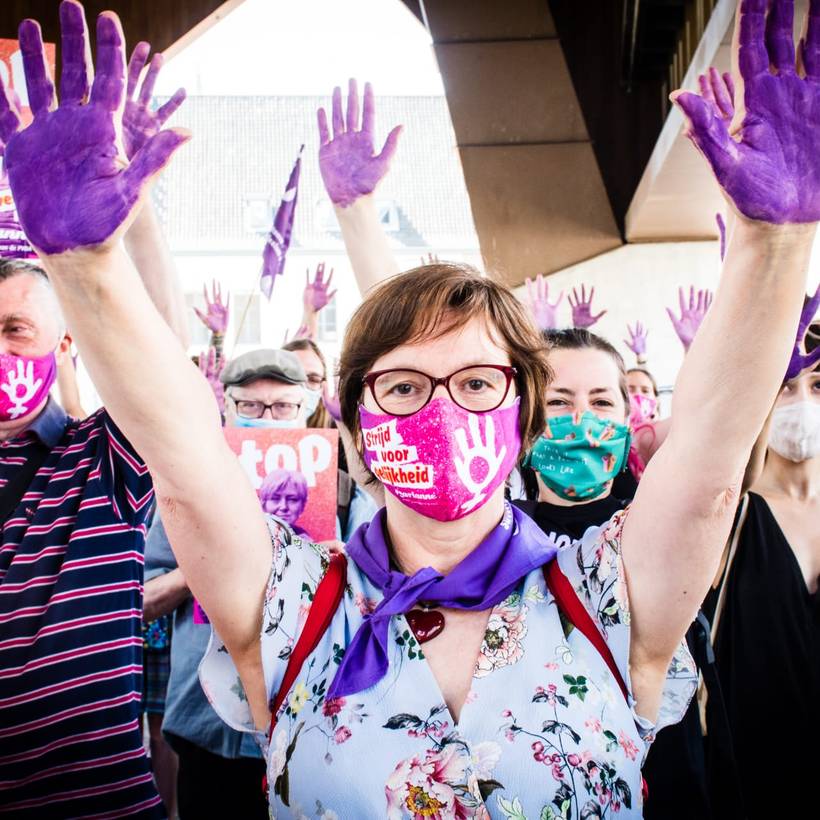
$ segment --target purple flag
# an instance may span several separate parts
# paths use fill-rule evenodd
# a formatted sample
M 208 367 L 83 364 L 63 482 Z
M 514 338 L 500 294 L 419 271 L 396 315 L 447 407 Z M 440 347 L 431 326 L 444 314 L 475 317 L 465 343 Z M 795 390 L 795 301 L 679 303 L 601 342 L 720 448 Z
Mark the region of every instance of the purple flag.
M 274 218 L 272 229 L 268 236 L 263 254 L 263 263 L 260 286 L 266 298 L 270 299 L 276 275 L 281 275 L 284 271 L 285 260 L 287 251 L 290 245 L 298 192 L 298 187 L 301 168 L 301 156 L 305 145 L 302 145 L 291 173 L 282 200 Z

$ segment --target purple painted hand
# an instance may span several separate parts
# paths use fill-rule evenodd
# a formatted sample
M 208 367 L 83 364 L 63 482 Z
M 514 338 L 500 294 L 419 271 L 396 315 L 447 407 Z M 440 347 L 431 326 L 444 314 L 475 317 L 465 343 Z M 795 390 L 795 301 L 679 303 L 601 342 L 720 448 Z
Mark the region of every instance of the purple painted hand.
M 805 37 L 801 43 L 798 74 L 793 39 L 793 0 L 741 0 L 736 22 L 732 62 L 737 68 L 732 77 L 736 88 L 734 113 L 730 122 L 726 100 L 712 99 L 701 84 L 701 94 L 678 91 L 671 96 L 688 120 L 687 134 L 709 163 L 723 191 L 739 213 L 748 218 L 771 223 L 813 223 L 820 220 L 820 2 L 811 0 Z
M 548 283 L 545 276 L 538 274 L 535 280 L 528 278 L 526 282 L 529 307 L 536 323 L 541 331 L 558 328 L 558 308 L 565 294 L 562 290 L 554 304 L 549 302 L 548 293 Z
M 200 354 L 198 360 L 200 371 L 210 386 L 215 396 L 220 413 L 224 414 L 224 386 L 220 379 L 220 375 L 224 367 L 224 361 L 218 356 L 215 347 L 209 347 L 207 351 Z
M 306 312 L 317 313 L 329 303 L 333 298 L 337 291 L 328 292 L 332 280 L 333 272 L 332 268 L 326 280 L 324 277 L 325 265 L 323 261 L 317 266 L 315 278 L 312 283 L 310 279 L 310 271 L 306 271 L 306 282 L 303 294 L 303 304 Z
M 634 330 L 627 324 L 627 328 L 630 338 L 629 340 L 624 340 L 626 346 L 640 359 L 646 356 L 648 331 L 638 320 L 635 325 Z
M 202 323 L 214 334 L 224 335 L 227 329 L 229 319 L 230 299 L 230 293 L 223 304 L 221 284 L 213 279 L 212 284 L 212 295 L 209 299 L 207 286 L 203 284 L 203 294 L 207 311 L 203 314 L 198 308 L 194 307 L 194 311 Z
M 114 245 L 132 222 L 153 178 L 165 167 L 172 155 L 190 136 L 179 129 L 163 130 L 153 136 L 136 152 L 129 164 L 121 152 L 125 73 L 124 39 L 118 17 L 113 12 L 103 12 L 97 19 L 97 73 L 92 82 L 92 70 L 88 60 L 87 30 L 82 6 L 73 0 L 64 0 L 60 7 L 62 38 L 62 67 L 59 107 L 55 107 L 55 90 L 47 68 L 40 28 L 36 21 L 24 20 L 19 27 L 19 41 L 34 122 L 22 130 L 19 112 L 0 81 L 0 138 L 6 145 L 5 162 L 21 225 L 33 246 L 45 254 L 58 254 L 70 250 Z
M 160 53 L 154 54 L 144 80 L 140 88 L 138 99 L 134 98 L 138 83 L 150 50 L 150 45 L 146 42 L 139 42 L 133 51 L 128 66 L 128 77 L 125 106 L 122 123 L 125 152 L 129 160 L 153 137 L 159 133 L 167 120 L 172 116 L 186 98 L 186 91 L 180 87 L 173 96 L 156 111 L 151 110 L 150 105 L 155 84 L 164 62 L 164 56 Z
M 666 309 L 675 330 L 686 351 L 688 351 L 697 332 L 711 304 L 713 296 L 709 290 L 698 290 L 697 295 L 693 285 L 690 289 L 688 304 L 686 300 L 684 287 L 679 288 L 679 302 L 681 315 L 678 319 L 670 307 Z
M 402 126 L 396 126 L 388 135 L 381 152 L 375 155 L 374 142 L 375 106 L 373 90 L 369 83 L 365 83 L 361 128 L 359 124 L 359 97 L 355 80 L 350 79 L 346 117 L 342 114 L 342 94 L 339 86 L 334 89 L 332 103 L 333 139 L 330 138 L 326 110 L 320 107 L 317 113 L 320 142 L 319 159 L 320 171 L 328 194 L 332 202 L 343 207 L 349 206 L 360 197 L 371 194 L 387 172 L 396 149 Z
M 807 300 L 801 315 L 795 344 L 784 381 L 789 381 L 814 368 L 820 361 L 820 346 L 816 347 L 812 352 L 807 354 L 803 353 L 805 337 L 810 326 L 820 307 L 820 286 L 814 295 Z
M 341 413 L 339 395 L 339 381 L 337 377 L 335 381 L 335 390 L 333 396 L 329 392 L 326 381 L 323 385 L 323 403 L 330 416 L 339 424 L 341 421 Z
M 606 309 L 593 317 L 591 307 L 595 289 L 596 288 L 592 287 L 587 298 L 585 287 L 586 286 L 582 285 L 580 296 L 574 287 L 572 293 L 568 298 L 569 303 L 572 309 L 572 318 L 573 326 L 577 328 L 588 328 L 595 324 L 599 319 L 607 313 Z

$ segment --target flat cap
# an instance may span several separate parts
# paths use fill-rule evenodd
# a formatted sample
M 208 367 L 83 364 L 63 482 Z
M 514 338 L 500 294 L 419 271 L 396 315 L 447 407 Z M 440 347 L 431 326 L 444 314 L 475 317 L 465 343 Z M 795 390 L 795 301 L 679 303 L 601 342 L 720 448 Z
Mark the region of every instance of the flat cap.
M 225 386 L 239 386 L 259 378 L 268 378 L 291 384 L 304 384 L 306 380 L 306 374 L 299 360 L 292 352 L 276 349 L 258 349 L 243 354 L 235 358 L 228 363 L 221 374 L 220 379 Z

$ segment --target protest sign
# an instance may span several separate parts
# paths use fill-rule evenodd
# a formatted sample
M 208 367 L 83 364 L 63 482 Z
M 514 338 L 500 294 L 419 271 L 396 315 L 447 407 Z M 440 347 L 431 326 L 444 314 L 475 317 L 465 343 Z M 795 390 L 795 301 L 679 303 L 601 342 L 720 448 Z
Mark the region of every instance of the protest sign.
M 225 429 L 226 439 L 238 457 L 260 499 L 264 511 L 278 516 L 292 526 L 297 533 L 309 536 L 311 540 L 318 542 L 336 539 L 336 529 L 338 432 L 330 429 L 275 429 L 230 427 Z

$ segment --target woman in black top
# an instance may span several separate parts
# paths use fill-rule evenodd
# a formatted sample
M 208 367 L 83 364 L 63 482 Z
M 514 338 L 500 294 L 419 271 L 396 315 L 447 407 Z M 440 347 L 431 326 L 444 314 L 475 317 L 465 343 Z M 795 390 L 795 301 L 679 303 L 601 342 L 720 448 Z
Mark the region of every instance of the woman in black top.
M 773 411 L 766 460 L 762 473 L 741 506 L 738 540 L 730 545 L 721 580 L 704 607 L 712 622 L 718 673 L 731 731 L 734 761 L 728 758 L 726 746 L 710 731 L 715 718 L 711 690 L 707 702 L 707 742 L 711 791 L 715 806 L 738 817 L 736 792 L 727 789 L 727 767 L 735 766 L 739 776 L 743 815 L 752 818 L 816 816 L 817 739 L 820 735 L 820 599 L 817 594 L 820 565 L 820 365 L 785 383 Z M 786 765 L 778 776 L 761 761 L 777 759 Z M 805 347 L 810 351 L 819 344 L 817 336 L 808 335 Z

